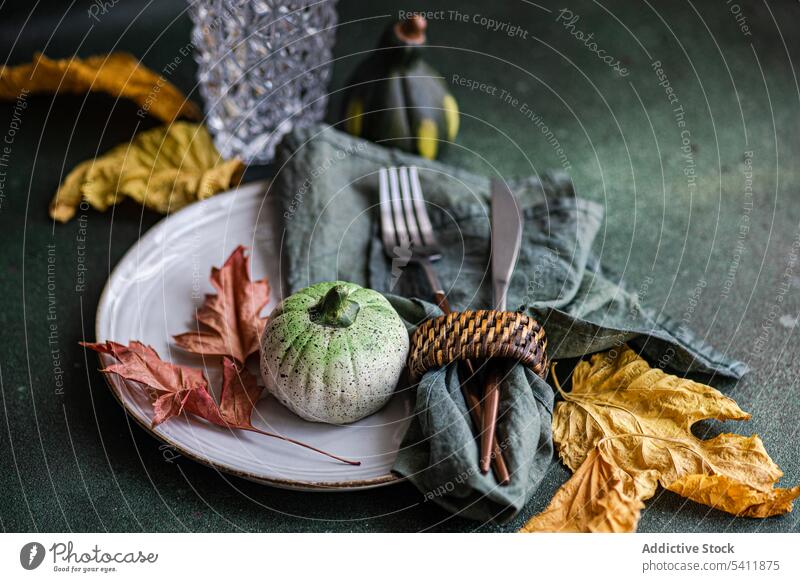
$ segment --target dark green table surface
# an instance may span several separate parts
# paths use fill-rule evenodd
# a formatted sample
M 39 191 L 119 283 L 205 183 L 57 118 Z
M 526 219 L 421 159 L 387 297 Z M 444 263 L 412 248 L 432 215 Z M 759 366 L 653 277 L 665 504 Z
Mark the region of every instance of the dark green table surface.
M 741 383 L 715 383 L 754 415 L 749 423 L 703 424 L 702 434 L 725 430 L 760 434 L 789 486 L 800 483 L 800 454 L 797 333 L 800 273 L 800 91 L 793 63 L 800 63 L 800 6 L 795 2 L 587 2 L 540 5 L 532 2 L 388 2 L 341 2 L 333 88 L 340 87 L 358 58 L 348 56 L 367 49 L 397 9 L 459 10 L 468 22 L 450 17 L 430 23 L 431 59 L 452 84 L 454 75 L 498 88 L 494 93 L 453 86 L 464 113 L 459 143 L 444 156 L 450 163 L 477 168 L 487 161 L 506 174 L 523 174 L 566 165 L 581 195 L 604 203 L 608 217 L 597 247 L 605 264 L 619 272 L 646 304 L 682 319 L 725 351 L 749 363 L 754 370 Z M 56 226 L 48 218 L 47 205 L 62 176 L 77 163 L 130 138 L 136 130 L 156 124 L 136 118 L 136 106 L 101 96 L 30 99 L 15 118 L 14 103 L 0 103 L 0 108 L 0 212 L 0 367 L 0 530 L 221 531 L 512 531 L 544 506 L 569 473 L 556 461 L 537 495 L 514 522 L 504 527 L 478 524 L 452 517 L 425 500 L 409 485 L 349 494 L 308 494 L 272 489 L 223 475 L 183 458 L 170 459 L 157 441 L 132 423 L 107 390 L 93 356 L 87 357 L 76 342 L 93 336 L 95 311 L 106 277 L 129 246 L 161 217 L 127 203 L 108 214 L 85 211 L 85 244 L 78 221 Z M 26 62 L 37 49 L 55 57 L 121 50 L 132 52 L 160 71 L 189 43 L 190 23 L 181 2 L 126 0 L 92 21 L 87 12 L 92 3 L 79 0 L 66 13 L 64 2 L 40 2 L 28 19 L 31 2 L 4 3 L 0 9 L 0 54 L 9 63 Z M 662 492 L 646 505 L 639 531 L 797 531 L 800 512 L 762 521 L 738 519 Z M 621 77 L 572 33 L 581 30 L 629 71 Z M 185 58 L 170 79 L 189 93 L 194 86 L 194 64 Z M 516 36 L 486 29 L 479 16 L 522 27 Z M 678 101 L 671 105 L 652 62 L 660 61 Z M 569 29 L 555 19 L 564 5 L 580 18 Z M 86 288 L 79 290 L 78 252 L 85 248 Z M 745 177 L 745 152 L 752 152 L 752 196 Z M 270 172 L 252 168 L 249 177 Z

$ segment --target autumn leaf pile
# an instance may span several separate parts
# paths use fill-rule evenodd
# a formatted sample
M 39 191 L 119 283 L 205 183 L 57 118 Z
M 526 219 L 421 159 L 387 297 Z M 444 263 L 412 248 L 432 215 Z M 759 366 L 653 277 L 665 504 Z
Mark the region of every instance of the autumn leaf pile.
M 704 419 L 747 420 L 751 417 L 731 399 L 711 387 L 652 368 L 629 347 L 592 356 L 591 361 L 580 362 L 574 371 L 571 392 L 565 392 L 555 383 L 564 400 L 557 404 L 553 418 L 553 437 L 562 460 L 574 473 L 555 495 L 546 509 L 525 524 L 523 532 L 630 532 L 636 529 L 645 500 L 653 497 L 659 485 L 686 498 L 738 516 L 766 517 L 792 511 L 792 501 L 800 495 L 800 486 L 787 489 L 775 487 L 783 473 L 767 454 L 760 437 L 722 434 L 707 440 L 696 438 L 691 431 L 692 424 Z
M 142 386 L 153 402 L 153 427 L 180 415 L 191 415 L 221 427 L 244 430 L 283 440 L 314 451 L 348 464 L 359 465 L 358 461 L 347 460 L 291 438 L 256 428 L 251 419 L 254 408 L 263 391 L 245 365 L 247 358 L 258 352 L 260 336 L 268 318 L 259 316 L 269 299 L 269 286 L 267 280 L 251 281 L 244 247 L 238 246 L 222 267 L 212 269 L 211 282 L 218 293 L 207 295 L 196 315 L 198 329 L 175 336 L 176 343 L 184 349 L 210 359 L 205 365 L 214 365 L 214 359 L 221 359 L 222 373 L 222 388 L 219 404 L 212 396 L 209 383 L 202 370 L 163 361 L 154 349 L 138 341 L 133 341 L 127 346 L 111 341 L 81 344 L 109 357 L 114 361 L 103 369 L 104 373 L 114 374 L 133 382 L 132 387 Z

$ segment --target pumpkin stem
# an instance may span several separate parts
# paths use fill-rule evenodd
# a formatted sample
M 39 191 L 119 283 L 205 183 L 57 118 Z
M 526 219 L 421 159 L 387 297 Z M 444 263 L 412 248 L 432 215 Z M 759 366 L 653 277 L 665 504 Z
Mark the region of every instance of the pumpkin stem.
M 356 302 L 349 300 L 350 291 L 342 285 L 334 285 L 311 310 L 310 317 L 315 323 L 332 327 L 348 327 L 353 323 L 361 307 Z

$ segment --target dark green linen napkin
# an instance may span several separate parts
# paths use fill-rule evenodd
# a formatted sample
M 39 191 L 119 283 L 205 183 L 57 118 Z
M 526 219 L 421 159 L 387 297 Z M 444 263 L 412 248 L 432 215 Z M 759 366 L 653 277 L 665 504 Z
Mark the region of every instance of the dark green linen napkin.
M 378 168 L 396 165 L 417 165 L 422 187 L 443 256 L 435 266 L 453 309 L 485 308 L 491 305 L 489 178 L 356 139 L 325 125 L 290 132 L 278 149 L 278 171 L 269 193 L 277 197 L 283 216 L 282 267 L 289 293 L 324 280 L 347 280 L 385 292 L 411 331 L 424 319 L 441 314 L 430 302 L 431 292 L 421 271 L 406 262 L 402 250 L 392 260 L 385 255 L 381 241 L 378 208 Z M 561 172 L 508 181 L 519 200 L 525 219 L 521 251 L 508 294 L 509 309 L 527 309 L 545 326 L 550 359 L 577 357 L 629 343 L 653 363 L 677 372 L 704 372 L 739 378 L 747 366 L 724 356 L 695 336 L 684 326 L 643 309 L 634 294 L 605 272 L 591 250 L 604 216 L 601 205 L 575 196 L 570 179 Z M 517 364 L 509 369 L 503 382 L 497 437 L 505 447 L 512 483 L 499 488 L 491 474 L 484 476 L 478 470 L 478 448 L 460 389 L 456 365 L 427 373 L 416 388 L 416 413 L 393 469 L 411 480 L 428 499 L 466 518 L 506 521 L 518 512 L 538 486 L 552 458 L 551 418 L 554 394 L 546 382 Z

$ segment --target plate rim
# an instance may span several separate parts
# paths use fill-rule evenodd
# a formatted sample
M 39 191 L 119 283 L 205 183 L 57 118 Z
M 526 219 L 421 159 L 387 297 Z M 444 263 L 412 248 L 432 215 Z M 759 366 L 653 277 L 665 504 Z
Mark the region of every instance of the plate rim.
M 372 478 L 332 482 L 325 482 L 274 478 L 247 472 L 207 458 L 161 433 L 149 425 L 149 419 L 144 418 L 126 404 L 122 395 L 108 373 L 101 371 L 104 381 L 119 404 L 130 418 L 154 438 L 172 447 L 191 460 L 225 473 L 261 484 L 283 489 L 313 492 L 336 492 L 357 491 L 386 486 L 407 480 L 392 472 Z M 142 243 L 158 236 L 168 222 L 197 206 L 225 197 L 240 195 L 250 196 L 260 192 L 267 196 L 272 181 L 264 179 L 250 182 L 189 205 L 162 218 L 133 243 L 115 265 L 107 279 L 100 296 L 95 317 L 95 341 L 100 341 L 101 312 L 109 311 L 109 306 L 112 283 L 121 276 L 120 266 L 137 251 Z M 103 354 L 98 353 L 97 357 L 102 367 L 105 365 Z

